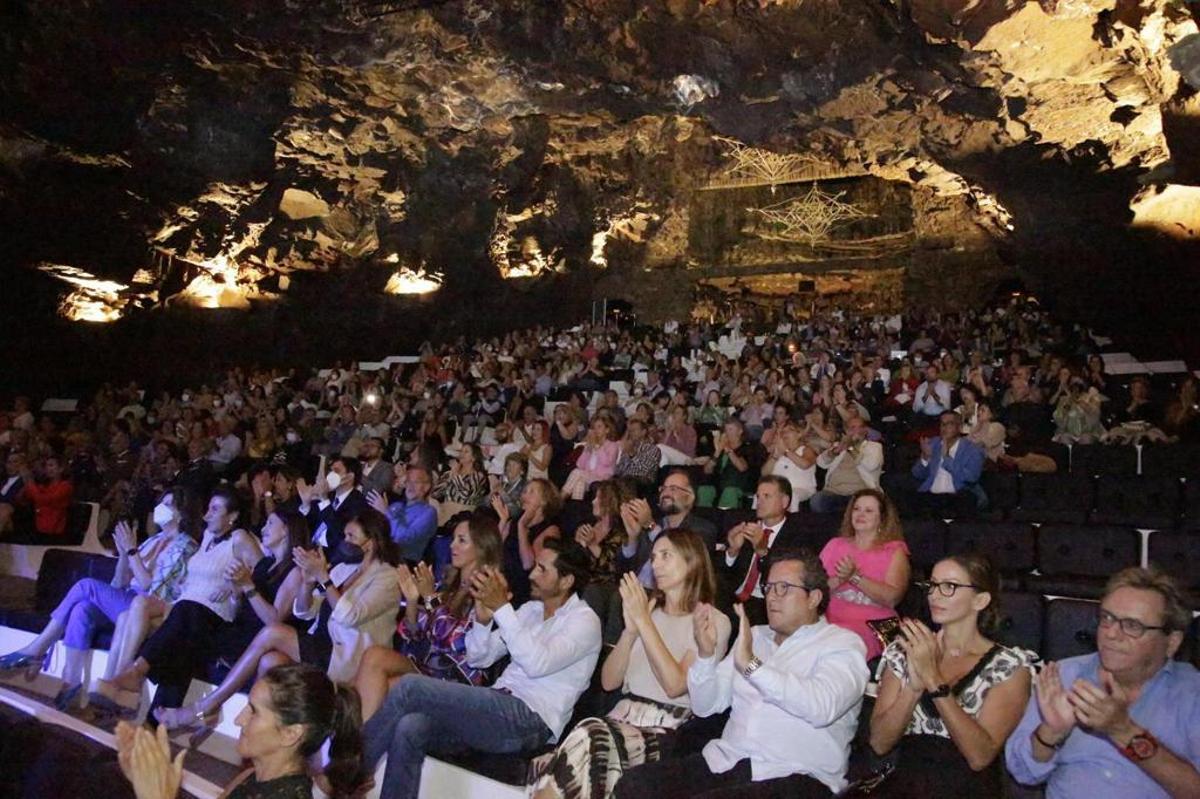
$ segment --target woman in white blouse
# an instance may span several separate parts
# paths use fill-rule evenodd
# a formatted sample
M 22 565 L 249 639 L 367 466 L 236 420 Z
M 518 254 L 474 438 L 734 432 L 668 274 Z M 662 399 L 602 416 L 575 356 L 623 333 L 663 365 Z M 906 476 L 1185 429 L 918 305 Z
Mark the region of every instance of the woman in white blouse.
M 818 453 L 804 442 L 802 432 L 794 423 L 787 421 L 780 429 L 774 440 L 770 455 L 763 468 L 763 474 L 776 475 L 785 478 L 792 487 L 791 503 L 788 512 L 797 512 L 801 503 L 812 497 L 817 492 L 816 467 Z
M 687 670 L 696 657 L 694 617 L 698 609 L 710 607 L 715 595 L 715 576 L 703 538 L 689 530 L 667 530 L 655 541 L 651 557 L 658 590 L 649 598 L 634 573 L 626 573 L 619 582 L 625 628 L 603 665 L 600 679 L 605 690 L 621 690 L 624 696 L 606 717 L 584 719 L 565 737 L 554 752 L 538 764 L 540 776 L 530 790 L 536 799 L 554 799 L 565 796 L 593 799 L 609 797 L 626 769 L 660 759 L 663 740 L 691 716 L 687 688 Z M 727 616 L 713 612 L 717 625 L 717 657 L 722 656 L 728 644 L 731 628 Z
M 390 536 L 389 519 L 374 509 L 366 509 L 347 523 L 342 547 L 346 560 L 330 568 L 321 549 L 307 550 L 298 548 L 292 553 L 297 567 L 303 571 L 303 581 L 292 608 L 296 619 L 311 622 L 306 632 L 283 622 L 264 626 L 218 688 L 190 708 L 191 713 L 184 726 L 206 732 L 217 724 L 220 706 L 238 690 L 274 666 L 299 661 L 324 669 L 336 683 L 351 684 L 362 656 L 370 646 L 390 646 L 400 608 L 401 593 L 397 571 L 398 554 Z

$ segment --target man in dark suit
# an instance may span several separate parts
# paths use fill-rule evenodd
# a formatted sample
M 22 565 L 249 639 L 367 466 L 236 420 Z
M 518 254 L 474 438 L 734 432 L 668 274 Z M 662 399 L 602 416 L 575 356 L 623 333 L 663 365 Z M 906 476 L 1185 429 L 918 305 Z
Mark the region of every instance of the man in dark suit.
M 691 530 L 703 538 L 711 555 L 715 554 L 718 535 L 716 527 L 711 521 L 693 513 L 695 491 L 687 470 L 680 469 L 669 472 L 659 491 L 658 509 L 660 514 L 656 520 L 648 502 L 638 499 L 623 503 L 621 514 L 629 539 L 621 551 L 621 570 L 635 571 L 645 586 L 654 588 L 654 577 L 650 565 L 650 556 L 654 541 L 665 530 L 681 528 Z
M 362 475 L 360 481 L 361 492 L 365 495 L 373 491 L 383 494 L 392 489 L 395 477 L 393 464 L 383 459 L 383 454 L 386 448 L 386 443 L 382 438 L 370 437 L 363 442 L 359 453 L 362 461 Z
M 211 462 L 208 457 L 211 447 L 209 439 L 191 439 L 187 446 L 188 463 L 180 470 L 173 484 L 189 488 L 196 497 L 207 498 L 215 487 L 218 479 Z
M 297 481 L 297 492 L 301 501 L 300 510 L 308 519 L 313 532 L 313 542 L 323 547 L 329 564 L 335 564 L 346 559 L 340 548 L 344 538 L 344 526 L 353 518 L 370 507 L 365 497 L 357 488 L 362 466 L 357 458 L 337 456 L 331 459 L 324 475 L 318 475 L 317 484 L 310 486 L 303 480 Z
M 726 548 L 723 562 L 725 572 L 719 604 L 723 606 L 729 601 L 731 592 L 733 601 L 743 603 L 752 624 L 766 623 L 766 613 L 760 578 L 766 571 L 765 558 L 776 549 L 807 548 L 815 552 L 820 552 L 822 542 L 818 542 L 811 531 L 801 526 L 797 517 L 788 513 L 791 501 L 791 484 L 785 478 L 774 475 L 760 477 L 756 490 L 756 519 L 735 525 L 726 533 Z

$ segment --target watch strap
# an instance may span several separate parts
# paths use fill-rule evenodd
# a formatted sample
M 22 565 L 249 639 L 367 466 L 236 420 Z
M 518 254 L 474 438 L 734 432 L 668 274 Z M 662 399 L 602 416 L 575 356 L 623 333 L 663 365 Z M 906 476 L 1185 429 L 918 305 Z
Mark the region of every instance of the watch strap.
M 943 683 L 934 690 L 928 693 L 928 696 L 933 699 L 946 697 L 950 695 L 951 691 L 951 686 L 947 683 Z

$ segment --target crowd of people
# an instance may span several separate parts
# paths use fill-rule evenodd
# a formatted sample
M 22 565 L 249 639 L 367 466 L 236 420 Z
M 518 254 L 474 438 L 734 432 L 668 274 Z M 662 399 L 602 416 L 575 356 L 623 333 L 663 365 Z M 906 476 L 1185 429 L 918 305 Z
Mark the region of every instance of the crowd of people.
M 74 586 L 30 645 L 0 658 L 0 672 L 37 671 L 59 639 L 69 654 L 57 706 L 135 717 L 146 679 L 158 684 L 147 720 L 196 744 L 214 730 L 224 701 L 249 687 L 239 752 L 255 765 L 231 796 L 293 797 L 317 782 L 332 796 L 352 796 L 385 755 L 382 797 L 416 797 L 425 755 L 467 750 L 529 757 L 528 794 L 548 797 L 926 795 L 936 790 L 1000 796 L 1003 765 L 1021 783 L 1047 783 L 1051 796 L 1200 796 L 1197 670 L 1172 660 L 1191 618 L 1177 584 L 1151 567 L 1114 574 L 1098 612 L 1098 653 L 1041 667 L 1037 654 L 995 639 L 1001 590 L 996 568 L 982 555 L 949 556 L 921 575 L 910 561 L 903 522 L 921 515 L 966 517 L 988 508 L 985 471 L 1053 469 L 1052 442 L 1197 442 L 1196 380 L 1188 377 L 1161 399 L 1144 378 L 1125 386 L 1105 374 L 1092 337 L 1022 299 L 975 312 L 873 318 L 846 313 L 801 319 L 790 302 L 774 315 L 748 305 L 719 320 L 671 322 L 659 328 L 600 326 L 525 330 L 487 341 L 445 343 L 383 370 L 230 370 L 219 381 L 180 391 L 106 387 L 68 419 L 34 415 L 26 398 L 0 417 L 0 442 L 9 476 L 0 493 L 0 530 L 54 540 L 73 498 L 101 502 L 119 564 L 112 585 L 88 579 Z M 120 726 L 121 765 L 143 798 L 175 795 L 179 776 L 162 735 Z M 82 656 L 105 625 L 116 629 L 107 672 L 90 691 L 83 683 Z M 194 705 L 183 705 L 191 679 L 215 668 L 219 687 Z M 896 609 L 916 585 L 928 607 L 901 618 Z M 841 521 L 831 538 L 803 520 L 823 513 Z M 913 455 L 885 472 L 886 449 Z

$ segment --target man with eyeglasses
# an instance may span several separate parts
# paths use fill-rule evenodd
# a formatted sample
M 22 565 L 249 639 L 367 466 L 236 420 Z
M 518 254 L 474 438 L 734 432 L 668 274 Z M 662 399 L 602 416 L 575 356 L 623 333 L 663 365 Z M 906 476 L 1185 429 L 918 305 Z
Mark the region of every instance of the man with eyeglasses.
M 1191 617 L 1176 581 L 1156 569 L 1130 568 L 1117 573 L 1109 582 L 1098 612 L 1097 653 L 1048 664 L 1035 678 L 1035 693 L 1018 728 L 1006 743 L 1006 759 L 1009 770 L 1018 781 L 1027 784 L 1045 783 L 1047 799 L 1122 797 L 1199 797 L 1200 789 L 1200 673 L 1190 664 L 1173 661 Z
M 697 655 L 686 675 L 693 713 L 704 718 L 730 709 L 730 716 L 720 737 L 709 742 L 700 753 L 637 767 L 627 772 L 615 789 L 617 799 L 708 797 L 829 797 L 845 788 L 848 757 L 868 676 L 864 644 L 856 634 L 827 622 L 823 615 L 829 601 L 828 579 L 819 558 L 808 549 L 775 551 L 764 584 L 768 624 L 752 627 L 741 605 L 737 606 L 740 629 L 729 654 L 719 663 L 716 654 L 715 608 L 702 604 L 693 616 Z
M 650 564 L 650 555 L 654 543 L 664 530 L 687 529 L 703 537 L 709 552 L 713 553 L 718 534 L 716 526 L 707 519 L 692 513 L 695 501 L 695 493 L 689 473 L 684 469 L 670 471 L 659 491 L 658 509 L 661 514 L 657 520 L 648 502 L 639 498 L 623 503 L 620 513 L 629 539 L 621 551 L 621 571 L 635 571 L 643 585 L 650 589 L 654 587 L 654 576 Z

